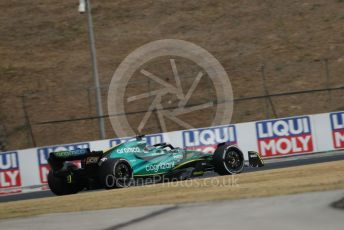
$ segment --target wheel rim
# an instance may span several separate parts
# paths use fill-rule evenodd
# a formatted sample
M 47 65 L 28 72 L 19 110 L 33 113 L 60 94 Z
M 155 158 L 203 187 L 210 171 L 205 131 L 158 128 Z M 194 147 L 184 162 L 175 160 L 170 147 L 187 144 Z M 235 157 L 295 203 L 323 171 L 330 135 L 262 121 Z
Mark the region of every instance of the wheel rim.
M 229 151 L 226 155 L 225 159 L 225 163 L 228 168 L 234 171 L 240 170 L 242 167 L 243 162 L 242 155 L 236 151 Z
M 132 175 L 130 167 L 127 164 L 123 163 L 119 163 L 115 168 L 115 175 L 116 183 L 117 187 L 128 187 L 130 184 Z

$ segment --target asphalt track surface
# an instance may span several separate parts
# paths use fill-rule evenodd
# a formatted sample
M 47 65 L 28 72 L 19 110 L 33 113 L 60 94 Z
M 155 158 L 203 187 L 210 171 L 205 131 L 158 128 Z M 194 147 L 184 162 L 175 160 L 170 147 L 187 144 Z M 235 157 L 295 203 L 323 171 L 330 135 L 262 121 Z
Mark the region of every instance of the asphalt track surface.
M 331 191 L 306 193 L 291 195 L 257 198 L 243 199 L 228 201 L 210 202 L 193 204 L 163 205 L 123 208 L 65 213 L 58 213 L 35 216 L 30 217 L 0 220 L 1 229 L 11 230 L 24 229 L 30 230 L 43 229 L 56 229 L 91 230 L 95 229 L 106 230 L 123 230 L 127 229 L 148 230 L 163 228 L 165 230 L 187 229 L 189 230 L 212 229 L 246 229 L 265 230 L 269 229 L 288 230 L 294 229 L 311 230 L 343 230 L 343 210 L 332 207 L 331 203 L 337 201 L 343 197 L 344 190 L 333 190 Z
M 335 155 L 328 153 L 332 155 L 328 156 L 323 154 L 321 157 L 298 158 L 294 158 L 289 160 L 285 160 L 277 161 L 279 160 L 274 160 L 267 162 L 264 167 L 260 168 L 245 168 L 245 172 L 251 172 L 265 170 L 269 170 L 282 168 L 299 166 L 320 163 L 329 162 L 333 161 L 344 160 L 344 152 L 340 152 L 340 153 Z M 17 194 L 5 196 L 0 196 L 0 202 L 6 202 L 23 200 L 34 199 L 49 197 L 56 196 L 49 190 L 44 191 L 40 191 Z M 206 175 L 206 177 L 216 176 L 218 174 L 212 173 Z

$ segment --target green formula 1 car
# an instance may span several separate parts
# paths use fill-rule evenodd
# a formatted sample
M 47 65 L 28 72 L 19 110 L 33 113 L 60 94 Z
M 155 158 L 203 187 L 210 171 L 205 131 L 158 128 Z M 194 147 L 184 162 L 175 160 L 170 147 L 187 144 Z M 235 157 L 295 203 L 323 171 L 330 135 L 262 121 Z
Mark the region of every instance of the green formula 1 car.
M 219 144 L 214 154 L 193 150 L 188 150 L 174 147 L 170 144 L 166 143 L 162 143 L 152 146 L 148 146 L 142 135 L 134 139 L 116 146 L 106 151 L 91 151 L 88 149 L 80 149 L 72 151 L 68 151 L 54 152 L 50 153 L 48 161 L 51 167 L 48 177 L 48 184 L 52 192 L 57 195 L 64 195 L 76 193 L 85 189 L 104 188 L 120 188 L 135 185 L 139 181 L 145 181 L 149 178 L 151 182 L 155 183 L 173 180 L 182 180 L 191 178 L 201 176 L 208 171 L 214 171 L 221 175 L 225 175 L 236 174 L 242 172 L 245 166 L 245 162 L 243 153 L 237 146 L 224 144 Z M 258 153 L 252 151 L 248 151 L 250 167 L 262 167 L 264 164 Z M 78 167 L 73 161 L 81 160 L 81 167 Z

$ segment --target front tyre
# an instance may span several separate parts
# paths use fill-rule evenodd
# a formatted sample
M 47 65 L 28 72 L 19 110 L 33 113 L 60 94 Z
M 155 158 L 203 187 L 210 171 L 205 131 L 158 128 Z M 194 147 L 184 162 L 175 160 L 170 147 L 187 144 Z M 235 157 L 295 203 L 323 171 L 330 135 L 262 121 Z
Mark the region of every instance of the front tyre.
M 213 157 L 213 163 L 215 168 L 215 172 L 216 172 L 221 175 L 228 175 L 241 173 L 243 170 L 245 165 L 244 162 L 244 156 L 242 152 L 239 148 L 235 146 L 225 145 L 220 145 L 215 151 Z
M 111 159 L 112 158 L 108 159 L 102 163 L 99 169 L 99 180 L 102 186 L 107 189 L 118 188 L 123 188 L 131 186 L 131 185 L 133 181 L 133 170 L 129 162 L 124 159 L 115 158 Z

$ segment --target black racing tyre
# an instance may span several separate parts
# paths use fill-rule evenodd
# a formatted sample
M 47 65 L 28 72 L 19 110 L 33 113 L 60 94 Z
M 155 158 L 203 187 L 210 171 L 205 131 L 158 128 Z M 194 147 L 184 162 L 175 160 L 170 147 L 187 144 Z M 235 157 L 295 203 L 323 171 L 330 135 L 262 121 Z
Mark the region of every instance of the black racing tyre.
M 243 171 L 245 165 L 244 156 L 242 152 L 239 148 L 235 146 L 225 145 L 220 145 L 215 151 L 213 157 L 214 171 L 221 175 L 226 175 L 237 174 Z
M 107 189 L 120 188 L 128 187 L 132 185 L 133 181 L 133 170 L 130 164 L 127 160 L 119 158 L 115 158 L 111 159 L 112 158 L 108 159 L 102 163 L 99 169 L 99 179 L 100 183 L 103 187 Z
M 48 184 L 50 189 L 54 194 L 59 196 L 64 195 L 74 194 L 84 189 L 84 187 L 82 183 L 77 181 L 75 181 L 72 183 L 67 183 L 67 179 L 66 177 L 56 176 L 52 170 L 50 170 L 48 176 Z M 78 169 L 78 167 L 72 163 L 65 163 L 64 168 L 61 170 L 68 170 L 72 172 L 74 170 Z

